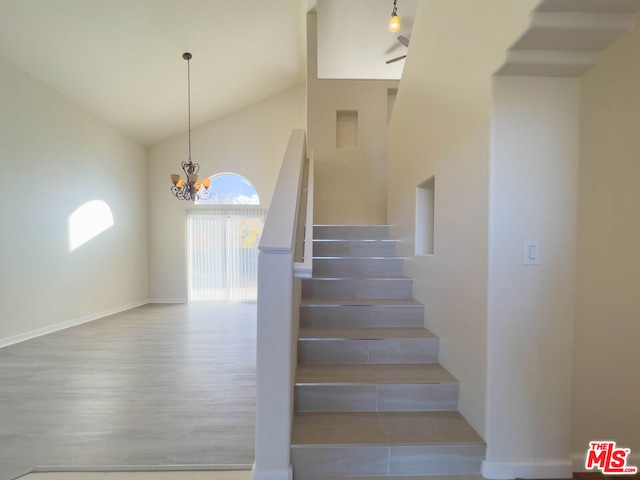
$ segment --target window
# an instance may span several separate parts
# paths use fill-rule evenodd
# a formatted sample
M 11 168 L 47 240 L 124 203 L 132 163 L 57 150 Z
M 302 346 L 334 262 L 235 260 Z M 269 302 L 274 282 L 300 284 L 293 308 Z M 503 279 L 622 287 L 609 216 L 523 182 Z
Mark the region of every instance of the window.
M 198 205 L 260 205 L 259 197 L 255 188 L 248 180 L 240 175 L 233 173 L 222 173 L 210 177 L 212 194 L 210 198 L 205 200 L 196 199 L 195 204 Z

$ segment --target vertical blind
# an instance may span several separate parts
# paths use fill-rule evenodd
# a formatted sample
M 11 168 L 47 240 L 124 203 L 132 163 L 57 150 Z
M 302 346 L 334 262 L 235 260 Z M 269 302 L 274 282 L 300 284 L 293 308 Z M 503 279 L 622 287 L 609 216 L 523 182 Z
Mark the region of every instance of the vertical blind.
M 190 301 L 230 302 L 237 301 L 255 301 L 257 297 L 257 281 L 258 247 L 266 216 L 267 210 L 253 207 L 227 207 L 223 208 L 193 210 L 188 213 L 188 288 Z

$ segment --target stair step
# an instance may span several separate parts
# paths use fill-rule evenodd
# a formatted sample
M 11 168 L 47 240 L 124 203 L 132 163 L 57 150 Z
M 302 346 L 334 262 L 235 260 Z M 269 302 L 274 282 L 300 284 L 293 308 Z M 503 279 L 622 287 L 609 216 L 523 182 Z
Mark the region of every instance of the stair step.
M 378 239 L 389 239 L 389 225 L 383 225 L 314 225 L 313 236 L 314 239 L 339 239 L 346 240 L 361 239 L 365 240 Z
M 412 299 L 346 299 L 324 298 L 303 298 L 300 313 L 300 326 L 321 328 L 344 327 L 422 327 L 424 323 L 424 306 Z
M 302 364 L 298 366 L 295 381 L 296 385 L 308 385 L 329 384 L 336 385 L 361 383 L 379 385 L 396 384 L 400 383 L 407 384 L 457 383 L 457 379 L 439 364 L 342 364 L 334 365 Z
M 403 258 L 399 257 L 320 257 L 313 259 L 313 277 L 363 277 L 367 276 L 380 277 L 399 277 L 403 275 Z
M 298 362 L 303 363 L 318 363 L 322 364 L 347 363 L 437 363 L 439 347 L 439 339 L 425 329 L 421 328 L 354 328 L 312 329 L 302 328 L 299 333 L 298 346 Z
M 423 328 L 301 328 L 299 332 L 299 338 L 302 340 L 322 340 L 326 339 L 341 340 L 357 339 L 360 340 L 383 340 L 406 339 L 438 339 L 435 335 Z
M 450 410 L 457 410 L 459 387 L 457 380 L 439 364 L 365 364 L 357 365 L 349 364 L 327 365 L 301 364 L 298 368 L 295 383 L 295 399 L 296 411 L 405 411 Z
M 407 299 L 411 297 L 412 291 L 412 280 L 405 277 L 359 277 L 343 278 L 319 278 L 303 279 L 302 284 L 302 296 L 305 298 L 354 298 Z
M 291 460 L 297 477 L 358 476 L 373 475 L 451 475 L 479 473 L 485 450 L 485 443 L 457 411 L 439 412 L 300 412 L 294 414 L 292 434 Z
M 352 240 L 314 239 L 313 246 L 313 257 L 396 257 L 396 240 L 381 239 L 363 240 Z

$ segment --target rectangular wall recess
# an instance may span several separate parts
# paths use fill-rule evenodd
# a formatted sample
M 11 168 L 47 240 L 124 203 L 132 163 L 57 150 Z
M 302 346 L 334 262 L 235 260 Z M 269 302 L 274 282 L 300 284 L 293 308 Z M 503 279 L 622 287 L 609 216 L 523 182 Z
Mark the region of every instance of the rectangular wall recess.
M 336 126 L 336 148 L 341 149 L 358 149 L 358 111 L 337 111 Z
M 435 207 L 435 177 L 432 177 L 417 186 L 416 191 L 415 230 L 415 255 L 429 255 L 434 254 Z

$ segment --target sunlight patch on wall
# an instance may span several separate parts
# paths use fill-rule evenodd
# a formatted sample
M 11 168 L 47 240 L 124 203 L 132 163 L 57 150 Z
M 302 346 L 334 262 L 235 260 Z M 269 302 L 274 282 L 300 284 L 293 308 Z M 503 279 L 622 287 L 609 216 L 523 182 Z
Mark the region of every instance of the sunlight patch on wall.
M 211 182 L 210 189 L 213 195 L 207 200 L 196 199 L 196 205 L 260 205 L 259 197 L 255 188 L 248 180 L 240 175 L 232 173 L 222 173 L 210 177 Z
M 114 221 L 112 212 L 109 206 L 103 200 L 93 200 L 82 205 L 71 214 L 68 221 L 69 239 L 69 251 L 71 252 L 114 225 Z

